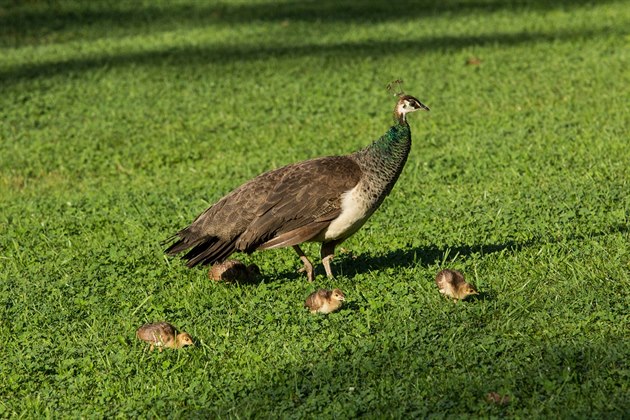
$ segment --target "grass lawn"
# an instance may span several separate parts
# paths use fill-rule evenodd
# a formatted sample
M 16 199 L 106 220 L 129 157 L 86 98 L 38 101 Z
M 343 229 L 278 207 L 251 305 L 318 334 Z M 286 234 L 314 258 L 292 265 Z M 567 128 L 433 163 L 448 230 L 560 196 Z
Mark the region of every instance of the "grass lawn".
M 626 418 L 630 415 L 630 1 L 468 0 L 275 2 L 248 0 L 215 2 L 173 1 L 31 1 L 0 1 L 0 417 L 290 417 L 369 417 L 482 416 Z M 312 157 L 351 153 L 382 135 L 390 125 L 394 99 L 384 87 L 395 78 L 404 78 L 406 91 L 430 106 L 432 111 L 409 116 L 414 141 L 409 161 L 391 195 L 361 230 L 344 244 L 332 265 L 337 277 L 329 281 L 318 264 L 315 285 L 296 271 L 302 265 L 291 248 L 236 256 L 260 267 L 264 277 L 254 284 L 219 284 L 207 280 L 207 268 L 187 269 L 181 260 L 164 257 L 162 242 L 230 190 L 263 171 Z M 196 347 L 150 354 L 133 334 L 141 324 L 165 319 L 193 335 Z M 444 267 L 459 269 L 482 292 L 479 297 L 455 304 L 438 295 L 433 276 Z M 302 306 L 307 295 L 318 287 L 340 287 L 348 297 L 343 309 L 328 316 L 311 316 Z M 486 401 L 491 391 L 510 398 L 506 405 Z M 318 246 L 304 247 L 317 262 Z

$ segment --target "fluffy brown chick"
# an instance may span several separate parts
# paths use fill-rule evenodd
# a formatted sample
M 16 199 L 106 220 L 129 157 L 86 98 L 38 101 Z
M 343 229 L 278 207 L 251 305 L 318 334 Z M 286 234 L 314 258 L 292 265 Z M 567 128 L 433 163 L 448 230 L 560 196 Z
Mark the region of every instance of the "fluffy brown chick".
M 188 333 L 183 332 L 178 334 L 176 328 L 167 322 L 146 324 L 142 326 L 137 330 L 136 335 L 139 339 L 150 343 L 150 351 L 153 351 L 155 345 L 157 348 L 158 346 L 160 353 L 164 347 L 176 349 L 191 345 L 194 345 L 192 338 Z
M 339 289 L 336 288 L 332 290 L 320 289 L 318 291 L 314 292 L 308 296 L 304 305 L 306 307 L 308 307 L 311 313 L 317 313 L 317 312 L 325 314 L 331 313 L 341 307 L 342 303 L 345 299 L 344 293 Z
M 253 280 L 260 275 L 260 270 L 258 266 L 254 264 L 247 266 L 238 260 L 227 260 L 221 263 L 213 265 L 208 274 L 209 278 L 216 281 L 249 281 Z
M 445 269 L 438 273 L 435 280 L 440 292 L 448 297 L 452 298 L 456 301 L 463 299 L 470 295 L 474 295 L 478 294 L 476 288 L 472 285 L 465 281 L 463 274 L 458 271 L 449 269 Z

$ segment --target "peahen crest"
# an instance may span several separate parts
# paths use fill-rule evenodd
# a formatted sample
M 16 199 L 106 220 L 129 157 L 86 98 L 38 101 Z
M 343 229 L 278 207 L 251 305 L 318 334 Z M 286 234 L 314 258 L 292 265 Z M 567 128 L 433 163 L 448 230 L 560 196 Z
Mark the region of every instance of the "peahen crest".
M 390 92 L 394 92 L 392 93 L 396 96 L 401 97 L 405 94 L 402 88 L 403 80 L 399 79 L 397 79 L 387 84 L 387 90 Z

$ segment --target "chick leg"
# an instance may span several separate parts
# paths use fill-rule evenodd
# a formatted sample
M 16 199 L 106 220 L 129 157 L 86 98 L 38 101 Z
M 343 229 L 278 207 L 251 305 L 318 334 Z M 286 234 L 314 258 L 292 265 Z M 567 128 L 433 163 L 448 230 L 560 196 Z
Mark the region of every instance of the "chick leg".
M 334 257 L 334 251 L 336 244 L 335 242 L 329 242 L 327 243 L 322 243 L 321 252 L 321 258 L 328 278 L 332 278 L 333 274 L 331 269 L 330 262 Z
M 304 271 L 306 271 L 308 281 L 311 282 L 314 280 L 314 271 L 312 263 L 310 262 L 308 258 L 304 253 L 299 246 L 300 245 L 294 245 L 293 248 L 296 251 L 304 265 Z

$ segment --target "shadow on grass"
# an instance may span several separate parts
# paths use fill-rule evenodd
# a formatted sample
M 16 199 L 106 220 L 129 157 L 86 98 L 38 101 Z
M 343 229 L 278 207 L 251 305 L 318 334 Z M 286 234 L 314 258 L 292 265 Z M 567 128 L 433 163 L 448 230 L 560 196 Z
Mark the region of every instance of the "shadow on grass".
M 393 250 L 383 255 L 377 255 L 361 254 L 352 259 L 345 259 L 341 262 L 344 266 L 345 270 L 351 273 L 359 274 L 391 266 L 408 267 L 419 265 L 425 267 L 440 263 L 446 255 L 457 255 L 463 258 L 476 254 L 486 255 L 501 252 L 506 250 L 513 253 L 530 247 L 567 241 L 580 240 L 617 233 L 625 233 L 630 231 L 627 225 L 620 224 L 611 226 L 607 230 L 583 235 L 576 235 L 560 238 L 540 238 L 522 242 L 510 241 L 498 244 L 465 245 L 439 248 L 434 246 L 430 247 L 415 247 Z
M 498 294 L 495 290 L 489 289 L 477 293 L 479 294 L 475 295 L 474 295 L 467 297 L 467 300 L 472 302 L 479 301 L 489 301 L 496 300 L 498 296 Z
M 570 408 L 572 416 L 601 418 L 622 415 L 630 408 L 622 384 L 627 378 L 627 345 L 619 335 L 595 343 L 584 337 L 568 341 L 546 341 L 528 347 L 517 341 L 509 344 L 510 348 L 519 349 L 518 353 L 510 354 L 500 349 L 485 348 L 483 337 L 470 339 L 457 347 L 457 354 L 453 356 L 428 350 L 424 339 L 414 340 L 410 346 L 381 348 L 379 335 L 365 337 L 362 349 L 343 350 L 343 346 L 329 348 L 324 353 L 312 351 L 305 362 L 296 361 L 268 369 L 254 381 L 241 383 L 228 402 L 208 401 L 205 409 L 201 400 L 194 401 L 195 408 L 188 413 L 204 417 L 225 414 L 248 417 L 255 413 L 275 414 L 279 416 L 304 417 L 314 414 L 350 418 L 366 415 L 370 417 L 389 417 L 409 413 L 413 419 L 438 414 L 494 415 L 537 412 L 552 415 Z M 510 403 L 502 406 L 485 401 L 489 392 L 499 392 L 510 397 Z
M 97 68 L 118 67 L 132 65 L 187 66 L 198 64 L 218 63 L 311 56 L 355 57 L 418 53 L 435 50 L 454 50 L 483 45 L 502 45 L 507 46 L 533 43 L 579 39 L 615 34 L 621 36 L 625 34 L 625 28 L 610 27 L 605 29 L 583 30 L 559 30 L 552 32 L 497 33 L 484 35 L 442 36 L 414 40 L 388 41 L 375 40 L 356 42 L 341 42 L 323 45 L 313 44 L 290 45 L 279 41 L 274 45 L 267 44 L 186 46 L 149 51 L 143 51 L 66 59 L 52 62 L 20 65 L 0 71 L 0 81 L 6 84 L 20 80 L 86 71 Z M 318 15 L 319 7 L 313 7 L 314 3 L 298 3 L 306 9 L 289 5 L 288 10 L 275 12 L 279 7 L 267 5 L 261 16 L 302 16 L 306 20 Z M 372 3 L 368 3 L 373 5 L 360 13 L 361 19 L 373 19 L 380 15 L 374 10 L 381 10 Z M 336 8 L 327 3 L 329 8 L 323 7 L 322 11 L 330 9 L 331 16 L 340 19 L 347 14 L 342 6 Z M 487 2 L 480 3 L 492 10 L 499 8 L 498 2 Z M 546 2 L 525 1 L 515 3 L 541 5 Z M 414 14 L 400 10 L 400 14 L 408 18 Z M 320 19 L 330 19 L 323 16 L 329 12 L 321 12 Z M 567 7 L 572 2 L 559 2 Z M 0 27 L 5 23 L 0 17 Z M 360 9 L 357 3 L 354 7 Z M 26 27 L 32 24 L 27 22 Z
M 548 242 L 538 241 L 531 241 L 520 243 L 510 241 L 503 244 L 478 245 L 474 246 L 460 246 L 439 248 L 434 246 L 430 247 L 416 247 L 392 250 L 383 255 L 361 254 L 350 258 L 337 254 L 332 265 L 333 273 L 339 273 L 342 269 L 344 274 L 351 277 L 357 275 L 379 270 L 388 267 L 409 267 L 417 265 L 425 267 L 441 262 L 445 255 L 458 255 L 464 258 L 477 253 L 488 254 L 508 250 L 516 252 L 524 248 Z M 261 282 L 282 281 L 284 282 L 306 280 L 305 274 L 292 271 L 285 271 L 273 276 L 263 274 L 262 276 L 247 284 L 257 284 Z M 310 258 L 314 264 L 316 277 L 320 277 L 325 275 L 321 262 L 318 258 Z M 478 296 L 482 299 L 491 297 L 489 295 Z
M 560 238 L 540 238 L 522 242 L 510 241 L 499 244 L 487 244 L 438 247 L 434 246 L 426 247 L 414 247 L 392 250 L 382 255 L 361 254 L 351 257 L 340 254 L 338 248 L 336 258 L 332 265 L 333 273 L 339 273 L 342 269 L 345 274 L 351 277 L 357 275 L 379 270 L 388 267 L 409 267 L 416 266 L 429 267 L 441 263 L 447 255 L 458 256 L 465 259 L 476 254 L 486 255 L 506 251 L 514 253 L 530 247 L 567 241 L 580 240 L 617 233 L 625 233 L 630 231 L 628 226 L 621 224 L 610 226 L 608 230 L 581 235 L 576 235 Z M 238 284 L 244 286 L 264 283 L 282 283 L 300 281 L 307 282 L 306 275 L 296 270 L 282 271 L 272 274 L 263 272 L 259 277 L 251 280 L 226 284 Z M 310 257 L 315 269 L 316 279 L 326 275 L 318 257 Z M 493 299 L 495 296 L 493 292 L 481 292 L 478 296 L 468 296 L 468 300 L 482 300 Z M 296 265 L 299 261 L 296 255 Z
M 0 80 L 7 82 L 15 80 L 90 70 L 90 69 L 111 66 L 124 66 L 133 64 L 186 66 L 205 63 L 239 61 L 274 58 L 287 58 L 307 56 L 378 56 L 409 53 L 445 49 L 462 49 L 473 46 L 492 44 L 510 45 L 594 37 L 598 35 L 614 33 L 612 28 L 600 31 L 569 31 L 550 33 L 534 33 L 500 34 L 473 36 L 444 36 L 417 40 L 395 41 L 344 42 L 324 45 L 280 45 L 263 47 L 259 45 L 243 46 L 183 47 L 159 51 L 145 51 L 88 58 L 79 58 L 50 63 L 25 65 L 0 72 Z M 618 34 L 623 33 L 623 29 L 619 27 Z
M 142 6 L 135 5 L 127 6 L 123 3 L 113 7 L 111 3 L 88 2 L 50 6 L 37 1 L 27 3 L 15 1 L 13 5 L 0 6 L 0 39 L 10 36 L 27 36 L 34 33 L 44 35 L 57 31 L 73 31 L 101 25 L 110 31 L 119 28 L 135 29 L 147 26 L 158 27 L 175 23 L 187 27 L 204 26 L 216 24 L 235 24 L 259 21 L 346 22 L 378 22 L 392 20 L 408 20 L 445 14 L 456 16 L 474 13 L 493 13 L 501 11 L 518 12 L 522 10 L 564 10 L 591 5 L 593 0 L 510 0 L 400 0 L 395 2 L 379 0 L 350 0 L 341 2 L 336 0 L 321 0 L 310 2 L 301 1 L 231 4 L 218 2 L 179 4 L 149 2 Z M 619 2 L 621 0 L 599 0 L 598 4 Z

